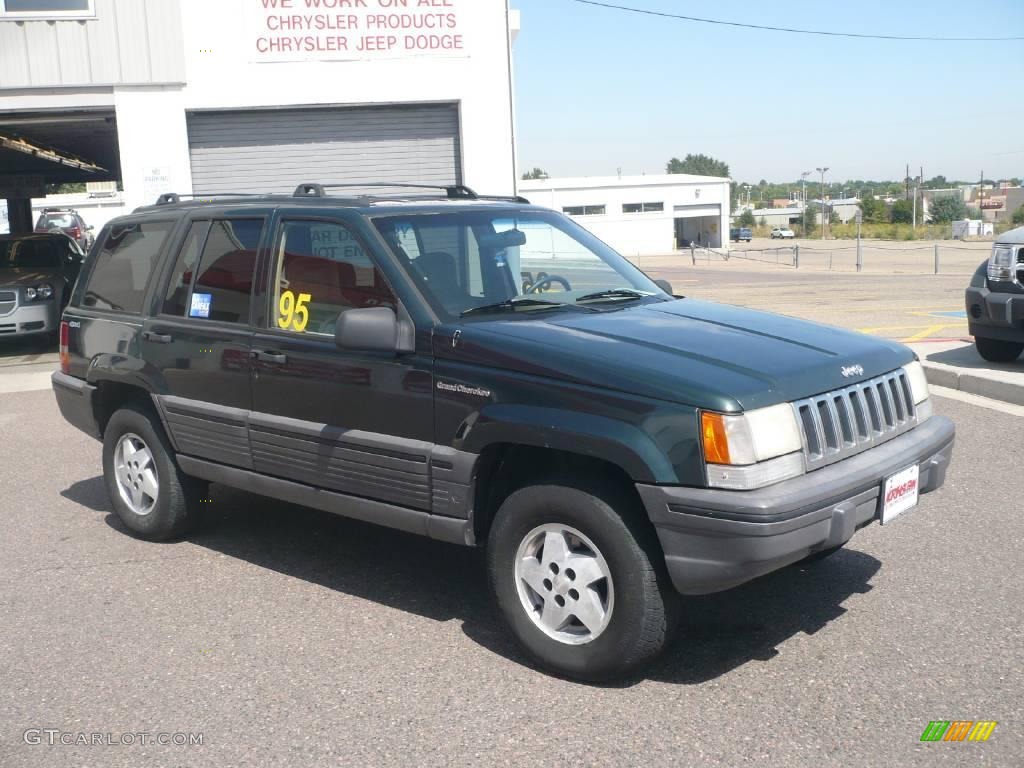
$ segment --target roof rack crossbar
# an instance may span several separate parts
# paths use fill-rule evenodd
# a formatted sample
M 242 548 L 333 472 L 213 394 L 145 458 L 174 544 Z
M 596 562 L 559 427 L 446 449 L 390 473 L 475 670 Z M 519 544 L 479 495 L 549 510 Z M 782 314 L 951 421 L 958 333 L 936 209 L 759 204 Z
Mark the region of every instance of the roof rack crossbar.
M 155 204 L 159 206 L 179 203 L 184 199 L 200 200 L 225 197 L 255 197 L 260 195 L 253 193 L 237 193 L 231 192 L 196 194 L 181 194 L 173 192 L 160 194 Z
M 450 185 L 394 182 L 386 181 L 378 181 L 374 182 L 325 184 L 311 183 L 300 184 L 296 189 L 293 196 L 298 197 L 325 197 L 327 190 L 336 189 L 368 188 L 375 187 L 415 189 L 443 190 L 449 199 L 479 199 L 479 195 L 469 187 L 461 184 Z

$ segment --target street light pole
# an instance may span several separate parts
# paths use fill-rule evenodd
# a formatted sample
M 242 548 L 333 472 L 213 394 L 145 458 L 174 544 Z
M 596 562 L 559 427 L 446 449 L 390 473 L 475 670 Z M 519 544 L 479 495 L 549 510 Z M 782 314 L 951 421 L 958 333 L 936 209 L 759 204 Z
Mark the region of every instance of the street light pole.
M 803 223 L 803 236 L 807 237 L 806 214 L 807 205 L 806 190 L 806 179 L 810 174 L 810 172 L 802 172 L 801 175 L 802 201 L 802 211 L 801 215 Z
M 824 175 L 830 169 L 827 167 L 819 167 L 815 169 L 821 174 L 821 204 L 822 214 L 821 235 L 823 241 L 825 238 L 825 205 L 824 182 Z

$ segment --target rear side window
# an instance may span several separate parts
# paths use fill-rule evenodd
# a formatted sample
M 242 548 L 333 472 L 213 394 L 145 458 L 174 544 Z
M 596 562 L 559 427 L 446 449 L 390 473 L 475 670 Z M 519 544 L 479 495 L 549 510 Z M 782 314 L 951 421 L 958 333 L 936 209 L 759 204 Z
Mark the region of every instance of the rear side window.
M 177 257 L 174 270 L 169 281 L 161 310 L 163 314 L 175 316 L 184 316 L 189 305 L 189 294 L 209 226 L 209 221 L 199 221 L 192 224 Z
M 172 276 L 172 282 L 177 278 L 184 284 L 192 284 L 185 313 L 188 317 L 244 324 L 248 323 L 257 253 L 264 224 L 264 219 L 212 220 L 202 249 L 198 270 L 192 269 L 190 274 L 184 267 L 181 276 Z M 181 260 L 183 268 L 188 262 L 188 253 Z
M 136 313 L 141 312 L 147 283 L 157 261 L 157 257 L 175 223 L 170 221 L 147 221 L 112 226 L 102 245 L 95 253 L 93 267 L 82 301 L 83 306 Z

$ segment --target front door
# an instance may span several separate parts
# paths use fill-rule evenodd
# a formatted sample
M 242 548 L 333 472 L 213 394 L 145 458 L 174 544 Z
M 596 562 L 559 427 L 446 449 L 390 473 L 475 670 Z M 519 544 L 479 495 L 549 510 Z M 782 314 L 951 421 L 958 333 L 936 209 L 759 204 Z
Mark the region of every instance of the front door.
M 253 339 L 252 407 L 249 436 L 256 471 L 358 496 L 423 510 L 430 510 L 430 460 L 433 414 L 431 360 L 428 353 L 361 352 L 337 348 L 333 336 L 338 315 L 351 309 L 384 306 L 396 310 L 399 302 L 370 250 L 344 219 L 284 217 L 277 222 L 269 262 L 265 316 Z
M 248 413 L 251 403 L 250 381 L 251 305 L 259 249 L 266 218 L 257 217 L 205 217 L 188 222 L 171 270 L 156 298 L 155 315 L 144 323 L 145 359 L 161 374 L 163 391 L 158 395 L 158 403 L 179 452 L 245 468 L 253 467 L 248 444 Z

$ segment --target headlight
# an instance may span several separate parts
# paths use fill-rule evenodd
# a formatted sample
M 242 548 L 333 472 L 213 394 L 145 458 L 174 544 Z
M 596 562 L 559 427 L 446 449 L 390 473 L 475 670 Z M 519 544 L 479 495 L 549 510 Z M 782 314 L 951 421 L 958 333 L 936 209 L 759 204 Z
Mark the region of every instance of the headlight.
M 918 360 L 904 366 L 914 403 L 919 423 L 924 421 L 932 415 L 932 409 L 928 384 L 924 368 Z
M 1013 248 L 1010 246 L 1002 246 L 996 245 L 993 249 L 988 263 L 987 272 L 988 279 L 994 281 L 1013 281 Z
M 707 412 L 701 412 L 701 423 L 704 455 L 707 465 L 709 486 L 739 490 L 757 489 L 804 473 L 801 433 L 791 404 L 785 403 L 736 415 Z
M 42 284 L 36 287 L 36 293 L 39 299 L 48 299 L 52 297 L 54 293 L 53 285 L 48 284 Z
M 25 292 L 26 300 L 31 301 L 35 299 L 37 295 L 37 290 L 33 287 L 26 287 Z

